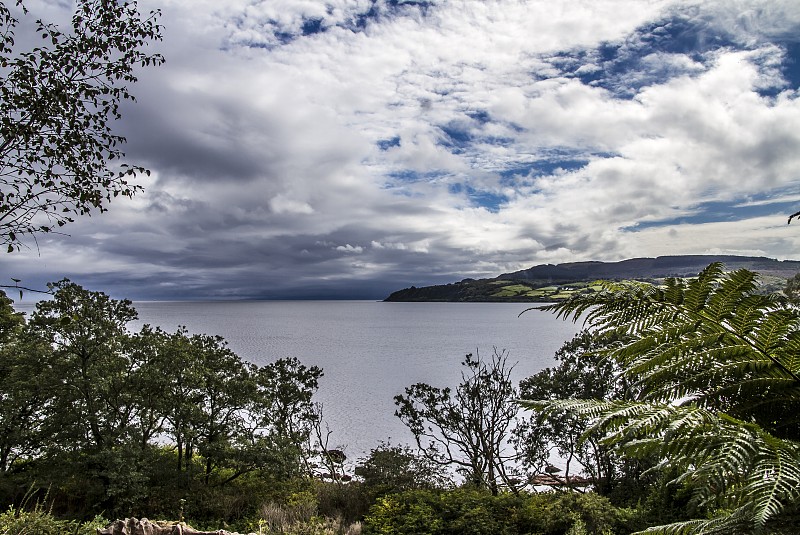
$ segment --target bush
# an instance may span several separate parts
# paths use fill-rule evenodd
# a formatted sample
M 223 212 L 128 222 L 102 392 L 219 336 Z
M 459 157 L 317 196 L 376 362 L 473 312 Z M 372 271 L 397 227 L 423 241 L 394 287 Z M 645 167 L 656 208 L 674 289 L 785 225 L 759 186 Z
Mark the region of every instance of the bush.
M 365 518 L 364 531 L 365 535 L 434 535 L 440 533 L 443 522 L 438 507 L 438 494 L 431 491 L 419 490 L 388 495 L 378 499 L 377 503 L 370 509 L 369 515 Z
M 362 520 L 367 513 L 371 504 L 375 503 L 375 498 L 367 487 L 363 483 L 352 481 L 343 484 L 335 482 L 321 481 L 314 481 L 319 515 L 331 518 L 338 518 L 347 524 Z
M 632 511 L 615 507 L 605 498 L 592 493 L 584 494 L 567 492 L 514 495 L 506 492 L 495 496 L 488 492 L 475 489 L 462 488 L 448 491 L 436 491 L 418 490 L 388 495 L 379 499 L 365 519 L 364 535 L 413 534 L 450 535 L 510 535 L 534 533 L 544 535 L 564 535 L 571 534 L 602 535 L 631 533 Z
M 32 511 L 25 511 L 11 507 L 4 513 L 0 514 L 0 534 L 5 535 L 95 535 L 96 529 L 104 527 L 108 522 L 100 516 L 95 517 L 92 521 L 83 523 L 65 520 L 58 520 L 38 505 Z
M 520 522 L 527 530 L 547 535 L 560 535 L 574 532 L 595 535 L 630 533 L 633 514 L 632 510 L 614 507 L 607 498 L 593 493 L 557 492 L 534 494 L 526 500 L 524 509 L 520 513 Z

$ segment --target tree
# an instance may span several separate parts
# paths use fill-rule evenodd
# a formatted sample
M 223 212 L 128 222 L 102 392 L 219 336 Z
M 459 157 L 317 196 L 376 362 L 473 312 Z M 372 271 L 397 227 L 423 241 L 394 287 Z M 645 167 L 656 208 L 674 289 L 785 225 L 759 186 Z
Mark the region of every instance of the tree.
M 177 355 L 183 362 L 180 366 L 189 373 L 182 378 L 190 381 L 183 386 L 188 388 L 186 397 L 175 406 L 181 413 L 181 418 L 173 418 L 173 422 L 180 422 L 181 428 L 175 430 L 182 435 L 185 442 L 187 465 L 195 452 L 201 456 L 205 466 L 203 478 L 206 485 L 210 484 L 212 475 L 222 468 L 233 468 L 237 476 L 250 470 L 249 462 L 244 470 L 239 463 L 241 450 L 238 446 L 245 436 L 249 416 L 247 412 L 255 396 L 254 366 L 244 362 L 228 347 L 224 339 L 218 336 L 204 335 L 187 336 L 185 332 L 179 332 L 179 336 L 186 336 L 183 353 Z
M 321 415 L 317 405 L 312 399 L 318 388 L 319 380 L 323 375 L 323 370 L 316 366 L 307 367 L 295 358 L 283 358 L 258 369 L 255 379 L 257 387 L 257 392 L 252 410 L 256 428 L 262 435 L 269 451 L 273 454 L 273 464 L 284 476 L 288 477 L 296 474 L 301 465 L 306 465 L 310 454 L 307 447 L 313 433 L 321 424 Z
M 788 300 L 795 304 L 800 303 L 800 273 L 797 273 L 792 277 L 788 279 L 783 291 Z
M 523 466 L 534 473 L 539 473 L 549 461 L 550 452 L 553 448 L 565 462 L 564 481 L 569 485 L 575 464 L 581 474 L 588 476 L 594 490 L 603 495 L 609 495 L 622 480 L 635 479 L 641 471 L 629 466 L 601 441 L 602 437 L 599 433 L 587 433 L 588 423 L 586 419 L 565 411 L 552 411 L 545 413 L 534 412 L 530 419 L 520 421 L 514 432 L 513 443 L 520 453 Z M 520 382 L 520 396 L 524 399 L 548 400 L 569 399 L 630 399 L 633 393 L 624 377 L 618 377 L 619 367 L 612 359 L 606 359 L 600 351 L 614 341 L 596 335 L 586 329 L 562 346 L 555 354 L 555 360 L 560 364 L 551 368 L 547 368 Z
M 268 470 L 277 478 L 289 478 L 299 473 L 316 416 L 313 400 L 323 370 L 314 366 L 306 367 L 296 359 L 280 359 L 261 368 L 245 362 L 228 348 L 224 339 L 218 336 L 190 335 L 184 326 L 171 334 L 146 326 L 136 336 L 137 359 L 143 366 L 139 375 L 147 382 L 146 391 L 155 392 L 153 401 L 148 404 L 152 411 L 146 413 L 154 427 L 163 419 L 167 422 L 162 428 L 174 440 L 178 472 L 184 485 L 191 484 L 196 459 L 202 460 L 204 484 L 224 485 L 251 471 Z
M 78 515 L 99 509 L 116 514 L 147 510 L 163 512 L 181 496 L 192 495 L 195 503 L 220 496 L 223 488 L 247 473 L 255 477 L 239 479 L 247 486 L 258 480 L 267 485 L 307 474 L 310 443 L 319 416 L 313 399 L 323 370 L 305 366 L 296 359 L 281 359 L 261 367 L 242 361 L 219 336 L 191 334 L 184 327 L 171 334 L 146 325 L 136 334 L 127 327 L 138 316 L 131 301 L 113 299 L 101 292 L 90 291 L 65 279 L 52 285 L 53 297 L 38 303 L 28 322 L 13 310 L 10 300 L 0 293 L 0 499 L 10 504 L 19 488 L 70 508 L 69 513 Z
M 137 81 L 135 68 L 163 63 L 162 55 L 145 53 L 144 46 L 161 38 L 161 28 L 157 23 L 158 11 L 142 17 L 135 2 L 110 0 L 78 0 L 70 31 L 64 31 L 55 25 L 37 19 L 34 29 L 43 43 L 29 51 L 16 50 L 15 32 L 20 21 L 4 2 L 0 2 L 0 186 L 0 243 L 7 245 L 9 253 L 19 248 L 23 236 L 50 232 L 72 221 L 75 215 L 89 215 L 92 210 L 106 211 L 106 203 L 116 196 L 130 197 L 142 188 L 128 181 L 138 173 L 149 172 L 141 167 L 119 163 L 124 156 L 119 146 L 126 140 L 112 131 L 112 122 L 121 117 L 120 102 L 134 99 L 126 86 Z M 27 8 L 18 0 L 22 16 L 28 16 Z
M 427 458 L 418 454 L 410 448 L 383 443 L 377 447 L 372 449 L 367 457 L 360 460 L 355 469 L 355 474 L 361 477 L 364 485 L 374 497 L 386 494 L 416 489 L 427 489 L 444 488 L 449 485 L 449 481 L 439 465 L 432 462 Z
M 122 509 L 146 495 L 147 468 L 154 446 L 151 441 L 162 428 L 163 420 L 154 412 L 152 391 L 140 389 L 150 365 L 135 348 L 127 324 L 138 316 L 130 301 L 113 299 L 101 292 L 89 291 L 66 279 L 52 285 L 53 299 L 38 302 L 21 338 L 34 352 L 27 351 L 17 364 L 29 370 L 35 369 L 35 383 L 41 394 L 34 414 L 38 421 L 36 438 L 38 451 L 29 468 L 34 474 L 38 472 L 37 484 L 44 480 L 61 487 L 63 492 L 81 496 L 88 503 L 96 502 L 109 509 Z
M 456 389 L 433 387 L 424 383 L 417 383 L 405 389 L 405 395 L 395 396 L 396 414 L 413 433 L 419 450 L 432 461 L 444 466 L 454 466 L 470 484 L 491 490 L 496 495 L 501 485 L 516 490 L 518 483 L 508 461 L 515 457 L 507 452 L 505 440 L 518 411 L 516 403 L 517 394 L 510 379 L 513 366 L 508 366 L 506 353 L 495 351 L 491 359 L 487 360 L 468 354 L 462 363 L 462 380 Z
M 30 458 L 38 451 L 38 431 L 41 421 L 39 410 L 44 401 L 43 386 L 38 378 L 41 367 L 43 348 L 23 336 L 25 323 L 23 315 L 15 312 L 12 305 L 13 301 L 0 290 L 0 474 L 12 471 L 18 461 Z
M 128 441 L 135 432 L 135 421 L 133 417 L 137 394 L 131 387 L 129 380 L 135 367 L 124 350 L 128 333 L 127 324 L 138 316 L 130 301 L 112 299 L 105 294 L 86 290 L 79 285 L 65 279 L 53 285 L 53 299 L 39 302 L 27 325 L 29 336 L 37 338 L 51 348 L 51 354 L 39 376 L 50 390 L 50 400 L 44 407 L 50 423 L 49 442 L 57 450 L 97 452 Z
M 601 334 L 616 335 L 622 340 L 608 348 L 604 354 L 618 363 L 627 379 L 639 388 L 637 400 L 569 400 L 530 402 L 526 405 L 545 411 L 567 410 L 592 419 L 590 430 L 606 434 L 605 443 L 630 456 L 658 456 L 664 466 L 679 473 L 676 482 L 689 483 L 696 503 L 714 513 L 708 517 L 649 529 L 647 533 L 791 533 L 797 525 L 800 493 L 800 311 L 777 296 L 757 294 L 756 274 L 746 270 L 725 273 L 721 264 L 712 264 L 691 280 L 668 279 L 662 287 L 641 283 L 607 283 L 600 293 L 575 296 L 562 303 L 544 307 L 560 316 L 576 319 L 585 313 L 586 321 Z

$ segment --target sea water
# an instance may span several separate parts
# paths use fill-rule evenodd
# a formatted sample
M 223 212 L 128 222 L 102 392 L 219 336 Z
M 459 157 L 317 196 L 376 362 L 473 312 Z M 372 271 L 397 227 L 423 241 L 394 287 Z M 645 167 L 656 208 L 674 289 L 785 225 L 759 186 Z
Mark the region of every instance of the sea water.
M 413 437 L 395 414 L 394 396 L 403 393 L 405 387 L 421 382 L 440 387 L 455 387 L 461 379 L 461 363 L 467 352 L 490 358 L 493 351 L 505 351 L 514 367 L 511 376 L 515 383 L 555 363 L 552 355 L 581 328 L 577 325 L 557 319 L 551 314 L 535 310 L 520 314 L 532 305 L 516 303 L 397 303 L 365 301 L 195 301 L 191 302 L 135 302 L 140 318 L 128 326 L 135 332 L 145 323 L 173 332 L 182 325 L 190 332 L 222 336 L 240 358 L 263 366 L 280 358 L 295 357 L 307 366 L 318 366 L 325 372 L 315 399 L 323 404 L 324 421 L 331 431 L 329 447 L 344 450 L 350 460 L 361 458 L 383 441 L 412 445 Z M 30 313 L 34 305 L 20 305 L 16 309 Z

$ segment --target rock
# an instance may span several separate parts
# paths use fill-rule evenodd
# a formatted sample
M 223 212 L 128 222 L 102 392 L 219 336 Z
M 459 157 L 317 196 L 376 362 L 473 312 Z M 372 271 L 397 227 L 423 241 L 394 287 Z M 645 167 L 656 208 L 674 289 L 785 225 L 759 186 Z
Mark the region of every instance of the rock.
M 128 518 L 124 520 L 116 520 L 103 529 L 97 529 L 97 535 L 241 535 L 223 530 L 211 531 L 198 531 L 183 523 L 151 521 L 145 518 L 140 519 L 132 518 Z M 256 535 L 253 532 L 249 535 Z

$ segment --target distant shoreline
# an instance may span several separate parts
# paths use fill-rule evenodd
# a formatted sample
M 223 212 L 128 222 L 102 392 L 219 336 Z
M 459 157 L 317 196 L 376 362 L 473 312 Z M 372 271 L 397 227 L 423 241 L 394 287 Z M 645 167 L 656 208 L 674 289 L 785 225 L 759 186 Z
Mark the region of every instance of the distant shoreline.
M 384 300 L 388 302 L 488 302 L 543 303 L 563 300 L 576 293 L 595 291 L 599 280 L 637 280 L 657 283 L 667 277 L 687 278 L 695 276 L 711 263 L 720 262 L 728 270 L 746 269 L 760 274 L 763 291 L 768 292 L 779 291 L 784 287 L 787 279 L 800 272 L 800 261 L 730 255 L 678 255 L 650 258 L 637 258 L 614 262 L 579 262 L 554 265 L 546 264 L 488 279 L 465 279 L 451 284 L 418 287 L 414 286 L 393 292 Z

